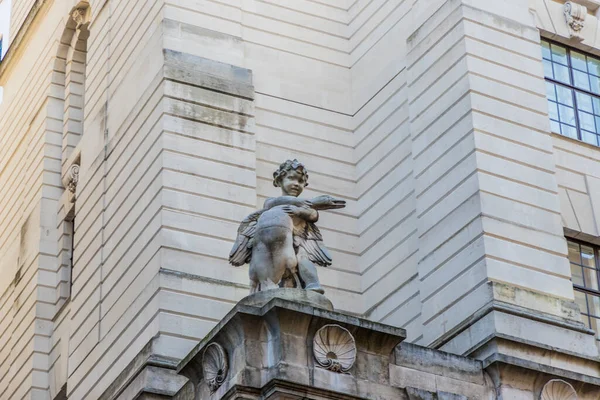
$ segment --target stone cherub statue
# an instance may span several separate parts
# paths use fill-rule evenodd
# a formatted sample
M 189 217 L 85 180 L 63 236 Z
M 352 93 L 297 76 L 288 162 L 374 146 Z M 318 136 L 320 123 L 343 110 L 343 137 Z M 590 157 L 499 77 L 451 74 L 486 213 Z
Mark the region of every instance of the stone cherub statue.
M 320 293 L 324 293 L 319 281 L 315 265 L 326 266 L 331 265 L 332 259 L 322 240 L 321 233 L 315 224 L 319 217 L 319 210 L 337 209 L 345 207 L 345 201 L 326 195 L 319 196 L 309 200 L 298 197 L 308 184 L 308 174 L 304 165 L 296 160 L 286 160 L 273 174 L 273 185 L 281 188 L 282 195 L 265 201 L 264 208 L 251 214 L 242 221 L 238 231 L 238 235 L 229 256 L 229 260 L 232 265 L 239 266 L 249 262 L 249 273 L 252 293 L 280 287 L 293 287 L 302 288 Z

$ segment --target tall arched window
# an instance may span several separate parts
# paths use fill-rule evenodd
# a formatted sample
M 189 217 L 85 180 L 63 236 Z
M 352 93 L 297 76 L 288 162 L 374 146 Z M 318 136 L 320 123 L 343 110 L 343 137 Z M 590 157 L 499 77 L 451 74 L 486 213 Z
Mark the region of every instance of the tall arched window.
M 73 265 L 74 237 L 76 228 L 75 219 L 75 210 L 76 190 L 79 174 L 80 154 L 77 146 L 83 133 L 84 127 L 84 102 L 86 67 L 89 14 L 89 4 L 85 1 L 81 1 L 71 12 L 64 31 L 60 41 L 55 69 L 55 81 L 63 92 L 61 175 L 65 192 L 59 205 L 59 249 L 60 277 L 59 300 L 61 304 L 69 298 L 71 290 L 71 278 Z

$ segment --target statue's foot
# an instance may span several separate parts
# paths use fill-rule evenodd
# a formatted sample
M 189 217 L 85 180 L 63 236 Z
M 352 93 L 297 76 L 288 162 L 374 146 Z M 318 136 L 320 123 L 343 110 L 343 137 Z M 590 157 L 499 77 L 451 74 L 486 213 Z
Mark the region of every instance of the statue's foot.
M 321 294 L 324 294 L 324 290 L 318 283 L 316 284 L 310 284 L 305 287 L 306 290 L 310 290 Z

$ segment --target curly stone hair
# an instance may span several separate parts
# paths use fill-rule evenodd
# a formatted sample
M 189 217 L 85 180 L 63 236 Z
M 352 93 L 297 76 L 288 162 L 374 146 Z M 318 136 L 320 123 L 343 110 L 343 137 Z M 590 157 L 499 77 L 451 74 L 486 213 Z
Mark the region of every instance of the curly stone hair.
M 293 170 L 297 171 L 303 175 L 305 179 L 304 187 L 308 186 L 308 172 L 306 168 L 302 163 L 295 159 L 293 160 L 287 160 L 279 166 L 279 167 L 273 174 L 273 185 L 276 187 L 280 187 L 282 179 L 284 178 L 289 171 Z

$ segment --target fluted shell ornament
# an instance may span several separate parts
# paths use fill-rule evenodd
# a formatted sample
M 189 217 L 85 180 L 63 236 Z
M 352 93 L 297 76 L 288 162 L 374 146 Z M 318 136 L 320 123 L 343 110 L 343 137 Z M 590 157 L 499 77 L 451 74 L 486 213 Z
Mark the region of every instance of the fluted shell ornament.
M 204 378 L 209 387 L 211 392 L 215 392 L 222 384 L 224 382 L 228 372 L 228 362 L 226 353 L 222 346 L 214 342 L 207 346 L 204 352 L 202 360 L 202 366 Z
M 332 324 L 324 326 L 317 331 L 313 340 L 313 354 L 319 366 L 334 372 L 346 373 L 350 370 L 354 363 L 356 358 L 356 346 L 354 338 L 348 330 L 338 325 Z
M 543 388 L 541 393 L 540 400 L 577 400 L 578 398 L 576 392 L 572 386 L 567 382 L 558 379 L 554 379 L 547 382 Z

